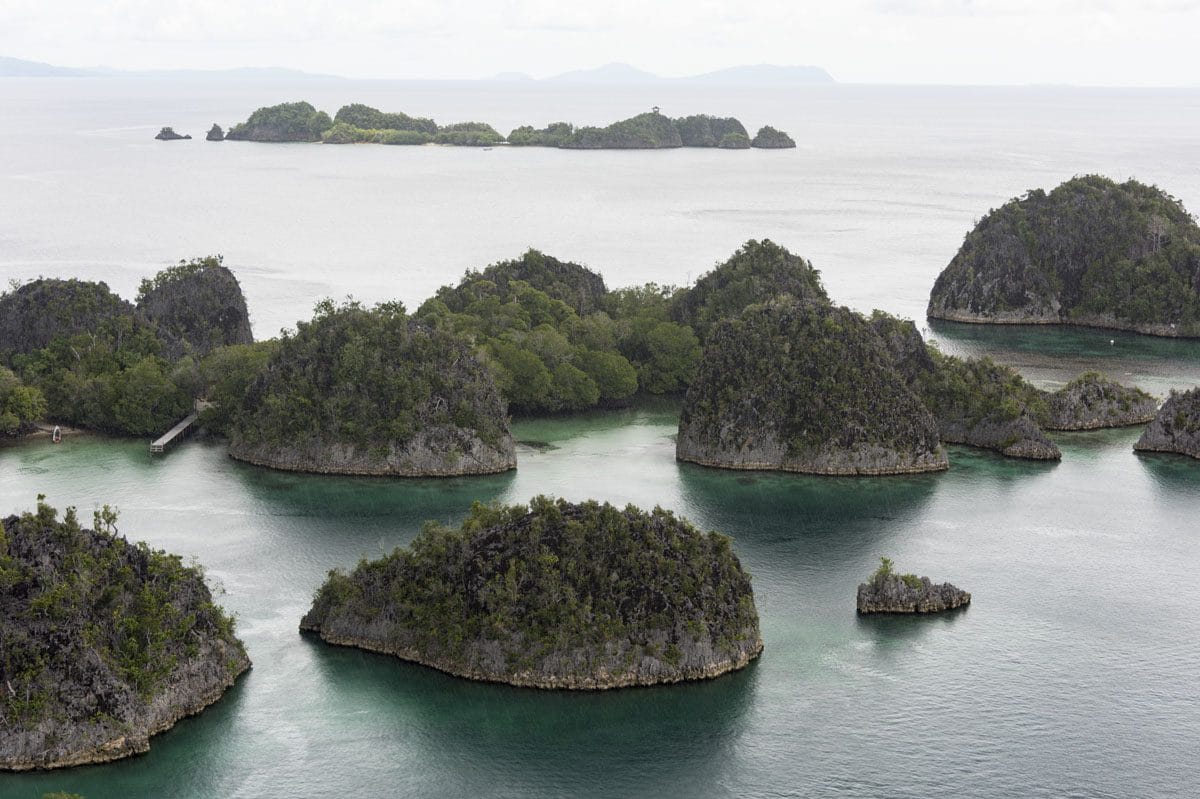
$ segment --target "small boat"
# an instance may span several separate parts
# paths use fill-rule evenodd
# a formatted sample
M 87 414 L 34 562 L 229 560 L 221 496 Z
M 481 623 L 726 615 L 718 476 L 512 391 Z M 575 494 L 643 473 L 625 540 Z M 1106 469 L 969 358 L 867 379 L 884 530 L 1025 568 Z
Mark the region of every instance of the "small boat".
M 61 432 L 61 428 L 56 425 L 53 430 L 52 435 L 52 442 L 56 444 L 60 443 L 62 437 Z

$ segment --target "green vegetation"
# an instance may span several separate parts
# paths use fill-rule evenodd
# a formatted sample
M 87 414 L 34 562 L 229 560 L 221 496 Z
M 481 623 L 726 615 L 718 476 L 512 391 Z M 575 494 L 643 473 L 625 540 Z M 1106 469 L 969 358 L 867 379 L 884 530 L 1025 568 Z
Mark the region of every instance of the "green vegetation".
M 47 403 L 40 390 L 32 386 L 26 386 L 11 370 L 0 366 L 0 436 L 15 436 L 29 431 L 33 423 L 45 417 L 47 410 Z
M 233 126 L 226 135 L 226 140 L 244 140 L 266 142 L 316 142 L 321 140 L 321 135 L 334 125 L 327 113 L 317 110 L 308 102 L 295 102 L 260 108 L 251 114 L 247 121 Z
M 490 146 L 504 142 L 504 137 L 491 126 L 485 123 L 473 122 L 463 122 L 440 127 L 433 141 L 438 144 L 461 146 Z
M 494 264 L 481 272 L 468 272 L 456 287 L 445 286 L 419 309 L 416 317 L 466 340 L 495 374 L 496 380 L 513 410 L 529 413 L 572 410 L 623 403 L 639 389 L 656 395 L 681 391 L 690 380 L 700 356 L 699 343 L 690 330 L 669 320 L 665 293 L 654 286 L 608 293 L 601 277 L 583 267 L 530 250 L 519 259 Z
M 224 355 L 238 362 L 241 374 L 232 381 L 231 394 L 253 371 L 258 360 L 266 356 L 267 365 L 226 415 L 232 450 L 250 453 L 275 447 L 306 453 L 315 458 L 333 446 L 348 446 L 372 460 L 382 461 L 396 448 L 403 448 L 422 432 L 451 427 L 498 449 L 509 439 L 504 408 L 490 376 L 455 337 L 410 319 L 400 303 L 385 303 L 369 309 L 353 301 L 338 305 L 327 299 L 317 306 L 312 321 L 299 323 L 295 334 L 284 333 L 274 351 L 237 351 Z
M 162 432 L 187 412 L 191 399 L 162 353 L 165 346 L 153 326 L 101 284 L 85 284 L 81 282 L 41 280 L 16 289 L 14 297 L 36 297 L 43 301 L 18 311 L 31 317 L 30 335 L 22 341 L 9 362 L 25 383 L 39 390 L 45 398 L 48 418 L 103 431 L 139 435 Z M 0 298 L 0 308 L 7 304 L 10 294 Z M 54 324 L 57 319 L 70 320 L 62 325 Z
M 966 237 L 960 250 L 935 282 L 929 305 L 929 316 L 991 322 L 1044 322 L 1106 326 L 1165 335 L 1200 336 L 1200 283 L 1196 278 L 1200 254 L 1200 228 L 1179 201 L 1157 188 L 1132 180 L 1119 184 L 1103 176 L 1091 175 L 1071 179 L 1048 193 L 1037 188 L 987 214 Z
M 999 424 L 1027 416 L 1040 423 L 1048 417 L 1048 404 L 1044 394 L 1026 381 L 1012 368 L 997 364 L 989 358 L 963 359 L 941 353 L 933 344 L 928 344 L 935 368 L 918 379 L 916 389 L 932 412 L 940 419 L 954 419 L 971 428 L 985 422 Z
M 68 508 L 62 518 L 39 498 L 36 512 L 6 518 L 0 525 L 0 686 L 6 686 L 6 701 L 0 704 L 0 720 L 8 730 L 31 729 L 48 720 L 75 729 L 108 718 L 131 723 L 169 683 L 178 668 L 218 640 L 245 656 L 233 632 L 233 620 L 214 604 L 199 568 L 183 566 L 179 557 L 129 543 L 115 534 L 115 512 L 106 508 L 108 531 L 82 529 L 73 508 Z M 0 761 L 13 755 L 0 744 Z
M 565 122 L 556 122 L 542 129 L 536 129 L 531 126 L 522 126 L 515 129 L 510 133 L 507 139 L 512 146 L 529 146 L 562 147 L 573 136 L 575 129 L 572 124 Z
M 612 687 L 633 666 L 633 654 L 660 657 L 669 673 L 652 681 L 679 680 L 682 667 L 703 668 L 694 653 L 708 643 L 723 660 L 737 662 L 740 652 L 752 657 L 759 650 L 758 621 L 749 580 L 725 536 L 702 532 L 660 507 L 648 513 L 628 505 L 624 510 L 591 501 L 578 504 L 538 496 L 527 506 L 475 505 L 458 530 L 429 521 L 411 545 L 375 561 L 363 561 L 350 573 L 331 571 L 301 626 L 330 638 L 373 639 L 378 647 L 458 674 L 551 687 Z
M 725 262 L 699 278 L 694 286 L 677 294 L 672 301 L 671 313 L 676 321 L 691 326 L 702 341 L 706 339 L 711 327 L 722 319 L 735 316 L 750 305 L 764 302 L 778 295 L 787 294 L 802 300 L 828 301 L 819 273 L 811 263 L 769 240 L 749 240 Z
M 656 110 L 613 123 L 604 128 L 582 127 L 576 130 L 573 136 L 560 146 L 569 149 L 650 149 L 683 147 L 683 141 L 679 130 L 671 119 L 662 114 Z
M 769 126 L 763 126 L 757 133 L 751 141 L 751 147 L 765 149 L 788 149 L 797 147 L 795 141 L 786 133 Z
M 897 574 L 893 568 L 893 561 L 889 558 L 880 556 L 881 564 L 868 580 L 872 585 L 877 587 L 887 582 L 894 576 L 900 580 L 911 589 L 919 591 L 922 587 L 922 580 L 916 575 L 911 573 Z
M 742 133 L 731 132 L 722 136 L 717 146 L 722 149 L 748 149 L 752 146 L 751 141 L 747 135 Z
M 406 131 L 426 134 L 430 136 L 438 132 L 438 127 L 433 120 L 426 118 L 416 118 L 400 112 L 386 113 L 362 104 L 350 104 L 340 108 L 334 118 L 333 122 L 355 128 L 382 131 Z

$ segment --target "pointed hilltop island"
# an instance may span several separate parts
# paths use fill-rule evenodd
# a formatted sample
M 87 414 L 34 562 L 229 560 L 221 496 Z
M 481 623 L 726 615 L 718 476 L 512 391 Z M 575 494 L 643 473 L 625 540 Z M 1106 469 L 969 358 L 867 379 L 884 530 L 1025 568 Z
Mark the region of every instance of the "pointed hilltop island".
M 300 323 L 295 334 L 284 336 L 262 370 L 239 397 L 228 422 L 229 454 L 236 459 L 281 470 L 321 473 L 416 477 L 436 477 L 496 473 L 515 468 L 516 460 L 504 401 L 491 375 L 458 337 L 410 318 L 399 303 L 386 303 L 369 309 L 351 301 L 339 306 L 328 300 L 318 305 L 313 321 Z
M 150 738 L 217 701 L 251 665 L 241 642 L 233 635 L 234 621 L 215 604 L 199 568 L 183 566 L 180 557 L 129 543 L 116 531 L 116 513 L 106 506 L 95 514 L 93 529 L 83 529 L 70 507 L 60 521 L 55 510 L 40 501 L 36 511 L 0 521 L 0 683 L 6 694 L 0 705 L 0 770 L 48 769 L 107 762 L 149 750 Z
M 1048 193 L 1038 188 L 988 213 L 967 236 L 961 248 L 935 282 L 928 307 L 929 318 L 987 324 L 1065 324 L 1117 329 L 1168 337 L 1200 337 L 1200 227 L 1180 202 L 1160 189 L 1131 180 L 1119 184 L 1097 174 L 1070 179 Z
M 1184 392 L 1172 392 L 1134 446 L 1136 451 L 1149 452 L 1177 453 L 1200 459 L 1200 387 Z
M 943 612 L 970 604 L 971 594 L 948 583 L 935 584 L 927 577 L 918 577 L 914 574 L 899 574 L 894 571 L 892 559 L 882 557 L 880 566 L 866 583 L 860 584 L 857 591 L 857 610 L 859 614 L 891 613 L 922 614 Z
M 361 562 L 351 573 L 331 572 L 299 626 L 328 642 L 388 654 L 469 679 L 545 689 L 600 690 L 712 678 L 744 667 L 763 650 L 751 583 L 725 535 L 702 532 L 662 508 L 647 513 L 631 505 L 623 509 L 593 501 L 576 503 L 537 497 L 527 506 L 476 505 L 458 530 L 429 522 L 412 544 L 378 560 Z

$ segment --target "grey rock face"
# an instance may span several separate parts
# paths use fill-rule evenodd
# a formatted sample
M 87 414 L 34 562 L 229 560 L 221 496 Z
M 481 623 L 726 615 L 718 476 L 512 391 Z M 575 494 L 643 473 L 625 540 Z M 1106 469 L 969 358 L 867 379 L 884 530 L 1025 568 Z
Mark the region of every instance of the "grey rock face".
M 401 447 L 392 442 L 384 457 L 342 441 L 309 440 L 276 445 L 250 444 L 236 438 L 230 442 L 229 453 L 234 459 L 279 470 L 315 473 L 404 477 L 444 477 L 500 473 L 516 467 L 515 444 L 507 433 L 496 446 L 490 446 L 469 430 L 448 425 L 423 428 Z
M 951 443 L 956 443 L 994 450 L 1007 456 L 1035 460 L 1060 460 L 1062 455 L 1056 444 L 1046 437 L 1036 422 L 1025 415 L 1011 421 L 999 422 L 986 420 L 970 425 L 958 420 L 943 418 L 938 421 L 942 440 Z
M 1177 453 L 1200 459 L 1200 388 L 1182 392 L 1172 392 L 1134 446 L 1134 450 L 1143 451 Z
M 225 134 L 222 128 L 217 124 L 215 122 L 206 135 L 206 141 L 223 141 L 225 138 Z
M 1049 395 L 1049 417 L 1043 427 L 1053 430 L 1087 430 L 1143 424 L 1154 419 L 1157 411 L 1157 401 L 1150 395 L 1140 389 L 1127 387 L 1097 374 L 1087 374 L 1072 382 L 1062 389 Z
M 928 577 L 919 577 L 919 583 L 912 586 L 899 575 L 891 574 L 884 577 L 877 577 L 868 582 L 859 585 L 857 595 L 857 609 L 859 613 L 935 613 L 970 604 L 971 594 L 948 583 L 933 584 Z

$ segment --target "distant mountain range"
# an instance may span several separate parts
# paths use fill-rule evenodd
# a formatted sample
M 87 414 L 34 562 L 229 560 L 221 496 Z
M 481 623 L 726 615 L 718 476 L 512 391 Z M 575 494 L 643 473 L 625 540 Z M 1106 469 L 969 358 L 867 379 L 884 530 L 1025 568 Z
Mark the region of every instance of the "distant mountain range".
M 611 63 L 594 69 L 570 71 L 548 78 L 543 82 L 601 85 L 653 84 L 658 83 L 711 85 L 773 85 L 830 84 L 836 82 L 823 68 L 810 66 L 744 65 L 686 77 L 667 78 L 621 63 Z M 177 78 L 197 77 L 243 79 L 305 79 L 340 80 L 338 76 L 310 73 L 298 70 L 272 67 L 248 67 L 219 70 L 166 69 L 162 70 L 119 70 L 105 67 L 75 68 L 0 56 L 0 77 L 110 77 Z M 518 82 L 535 81 L 528 74 L 516 72 L 502 72 L 492 80 Z
M 311 73 L 291 69 L 272 67 L 247 67 L 217 70 L 166 69 L 162 70 L 121 70 L 105 67 L 77 68 L 64 67 L 38 62 L 0 56 L 0 77 L 128 77 L 151 78 L 208 77 L 251 79 L 268 79 L 297 78 L 341 80 L 336 76 Z
M 594 69 L 569 71 L 546 79 L 555 82 L 599 84 L 674 83 L 689 83 L 711 85 L 772 85 L 827 84 L 835 82 L 832 76 L 822 68 L 814 66 L 782 66 L 765 64 L 737 66 L 696 75 L 676 78 L 666 78 L 623 63 L 611 63 Z

